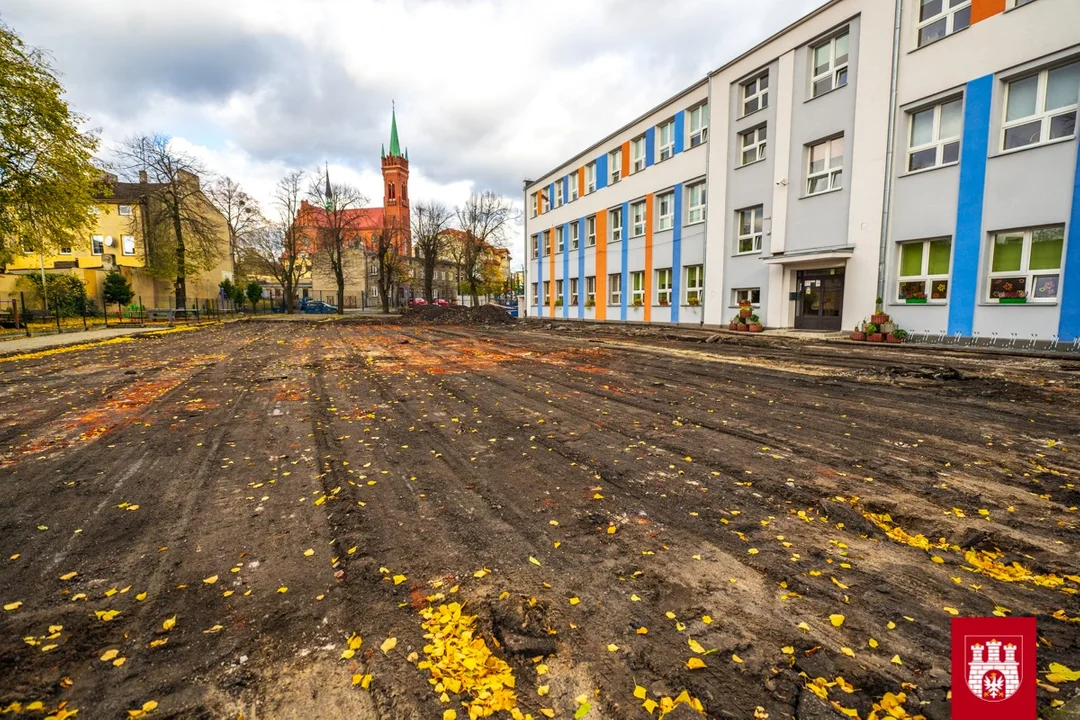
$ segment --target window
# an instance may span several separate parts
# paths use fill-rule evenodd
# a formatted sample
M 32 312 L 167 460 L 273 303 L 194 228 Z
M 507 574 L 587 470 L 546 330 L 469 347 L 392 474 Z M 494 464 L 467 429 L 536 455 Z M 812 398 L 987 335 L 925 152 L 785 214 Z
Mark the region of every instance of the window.
M 564 281 L 560 279 L 561 280 L 556 280 L 555 287 L 555 298 L 554 298 L 556 302 L 561 302 L 564 296 L 563 294 L 564 290 Z
M 695 147 L 701 144 L 707 140 L 708 128 L 708 106 L 706 102 L 690 110 L 690 147 Z
M 551 297 L 550 292 L 550 281 L 543 281 L 543 295 L 542 302 L 546 305 Z
M 590 305 L 595 305 L 596 285 L 596 280 L 595 276 L 586 276 L 586 303 Z
M 688 211 L 687 224 L 691 224 L 703 222 L 705 218 L 705 206 L 706 202 L 705 189 L 705 183 L 701 182 L 689 186 L 687 190 L 688 196 Z
M 660 161 L 668 159 L 672 157 L 674 153 L 674 124 L 672 120 L 659 126 L 656 140 L 657 144 L 657 155 Z
M 531 253 L 533 259 L 538 258 L 539 254 L 539 235 L 533 235 L 531 239 Z M 374 271 L 372 274 L 376 274 Z
M 1009 83 L 1007 89 L 1006 113 L 1003 131 L 1003 150 L 1010 150 L 1044 142 L 1073 137 L 1075 133 L 1078 95 L 1080 91 L 1080 62 L 1051 69 Z
M 594 162 L 586 165 L 586 185 L 585 190 L 586 194 L 595 192 L 596 188 L 596 163 Z
M 132 209 L 130 205 L 118 205 L 118 214 L 121 216 L 132 216 Z
M 371 286 L 369 289 L 369 296 L 373 298 L 377 298 L 379 290 L 377 286 Z M 535 283 L 534 286 L 535 288 Z
M 541 214 L 549 212 L 550 208 L 550 202 L 551 198 L 549 198 L 544 190 L 539 190 L 540 204 L 540 212 Z
M 767 72 L 756 78 L 745 83 L 741 86 L 742 100 L 742 117 L 757 111 L 768 107 L 768 88 L 769 76 Z
M 661 231 L 666 230 L 670 230 L 673 228 L 674 212 L 674 196 L 673 192 L 667 192 L 657 196 L 657 210 L 658 222 L 657 229 Z
M 740 135 L 741 141 L 741 153 L 740 166 L 744 166 L 765 159 L 767 140 L 767 127 L 763 125 L 745 132 Z
M 646 230 L 646 206 L 645 201 L 638 201 L 630 205 L 632 221 L 632 232 L 631 237 L 639 237 L 644 235 Z
M 971 0 L 920 0 L 920 4 L 918 20 L 918 46 L 922 47 L 960 30 L 967 28 L 971 23 Z
M 810 146 L 807 188 L 807 194 L 812 195 L 842 188 L 842 172 L 844 145 L 842 136 Z
M 609 301 L 609 305 L 621 305 L 621 283 L 622 277 L 621 273 L 617 273 L 608 275 Z
M 760 305 L 760 288 L 744 288 L 742 289 L 735 289 L 733 292 L 734 305 L 740 305 L 747 302 L 755 306 Z
M 812 97 L 816 97 L 847 84 L 848 72 L 849 32 L 845 29 L 842 34 L 814 47 L 812 51 Z
M 609 210 L 609 222 L 611 230 L 610 242 L 619 242 L 622 238 L 622 207 Z
M 29 247 L 25 245 L 22 245 L 22 250 L 23 254 L 27 254 L 28 255 L 33 254 L 33 250 Z
M 570 281 L 570 305 L 577 305 L 579 301 L 579 280 L 573 277 Z
M 532 303 L 534 306 L 539 304 L 538 289 L 538 284 L 535 282 L 531 283 Z
M 951 238 L 946 238 L 901 243 L 899 249 L 898 300 L 946 300 L 948 292 L 951 251 Z
M 92 235 L 92 254 L 97 255 L 102 255 L 104 251 L 104 237 L 100 235 Z
M 555 184 L 555 207 L 560 207 L 564 204 L 563 195 L 563 184 L 561 180 L 556 180 Z
M 960 140 L 962 124 L 963 100 L 957 99 L 910 114 L 911 124 L 908 159 L 908 171 L 913 172 L 959 162 Z
M 121 235 L 122 254 L 126 256 L 131 256 L 135 255 L 135 238 L 131 235 Z
M 591 216 L 586 219 L 586 245 L 591 247 L 596 245 L 596 220 L 595 216 Z
M 747 209 L 737 212 L 738 232 L 737 238 L 738 246 L 737 253 L 753 253 L 760 252 L 762 248 L 762 231 L 763 205 Z
M 1035 0 L 1009 0 L 1008 8 L 1014 8 L 1021 7 L 1030 3 Z
M 632 292 L 631 301 L 633 305 L 638 306 L 644 305 L 645 296 L 644 281 L 644 271 L 634 271 L 630 273 L 631 277 L 631 284 Z
M 560 226 L 556 228 L 557 242 L 557 252 L 562 253 L 565 249 L 565 245 L 564 228 Z
M 634 173 L 640 172 L 645 169 L 645 137 L 642 136 L 633 140 L 631 144 L 631 172 Z
M 379 275 L 378 264 L 373 264 L 369 266 L 369 275 L 373 277 Z M 536 258 L 535 250 L 536 252 L 536 241 L 534 236 L 533 244 L 534 256 Z
M 609 184 L 617 183 L 621 178 L 621 163 L 622 153 L 620 148 L 609 153 L 608 158 L 609 180 Z
M 580 228 L 577 222 L 570 223 L 570 237 L 571 235 L 570 246 L 571 250 L 576 250 L 579 248 L 580 232 Z
M 569 189 L 569 203 L 577 200 L 579 196 L 578 192 L 579 188 L 579 176 L 577 172 L 574 172 L 570 174 L 568 181 Z
M 59 250 L 60 255 L 71 255 L 73 251 L 71 247 L 61 247 Z
M 672 287 L 672 268 L 656 269 L 656 301 L 658 305 L 665 306 L 670 305 L 671 301 Z
M 685 299 L 687 305 L 699 305 L 702 299 L 703 283 L 703 265 L 693 265 L 685 267 L 686 279 Z
M 1024 298 L 1027 302 L 1054 301 L 1058 295 L 1064 240 L 1064 226 L 1054 226 L 994 234 L 988 288 L 989 300 L 1008 298 Z

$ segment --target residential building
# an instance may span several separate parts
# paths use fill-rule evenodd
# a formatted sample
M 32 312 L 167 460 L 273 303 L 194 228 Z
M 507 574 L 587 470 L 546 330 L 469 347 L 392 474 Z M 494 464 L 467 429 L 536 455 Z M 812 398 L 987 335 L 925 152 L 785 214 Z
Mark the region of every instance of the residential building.
M 1070 229 L 1080 217 L 1075 123 L 1080 83 L 1080 5 L 1075 0 L 833 0 L 536 180 L 526 182 L 526 295 L 528 315 L 613 321 L 726 324 L 742 301 L 750 301 L 767 327 L 848 331 L 874 311 L 877 296 L 902 327 L 924 335 L 1019 337 L 1069 341 L 1080 336 L 1080 240 L 1070 243 Z M 570 302 L 572 282 L 584 289 Z

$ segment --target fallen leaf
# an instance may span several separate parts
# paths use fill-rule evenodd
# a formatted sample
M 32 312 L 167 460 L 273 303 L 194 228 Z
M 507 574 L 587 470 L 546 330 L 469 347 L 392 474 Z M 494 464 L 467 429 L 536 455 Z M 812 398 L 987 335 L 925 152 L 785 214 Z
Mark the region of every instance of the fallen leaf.
M 388 653 L 396 647 L 397 643 L 397 637 L 389 637 L 382 643 L 380 647 L 384 654 Z
M 23 605 L 22 601 L 17 601 L 3 605 L 3 609 L 6 611 L 13 611 L 18 609 Z
M 117 649 L 110 649 L 105 652 L 100 656 L 100 660 L 104 662 L 109 662 L 118 656 L 119 652 Z
M 177 619 L 175 615 L 163 621 L 162 628 L 167 631 L 171 630 L 175 626 Z
M 213 584 L 217 582 L 218 580 L 218 575 L 214 575 L 204 579 L 203 582 L 206 584 Z
M 830 617 L 830 621 L 834 627 L 841 627 L 844 623 L 846 619 L 844 615 L 840 614 L 831 614 Z
M 79 574 L 75 571 L 71 571 L 60 576 L 59 580 L 65 581 L 69 580 L 77 576 Z
M 697 657 L 690 657 L 686 662 L 687 668 L 691 670 L 705 668 L 706 666 L 705 662 L 701 659 Z
M 528 561 L 529 559 L 529 562 L 539 567 L 541 564 L 539 560 L 532 556 L 529 556 Z

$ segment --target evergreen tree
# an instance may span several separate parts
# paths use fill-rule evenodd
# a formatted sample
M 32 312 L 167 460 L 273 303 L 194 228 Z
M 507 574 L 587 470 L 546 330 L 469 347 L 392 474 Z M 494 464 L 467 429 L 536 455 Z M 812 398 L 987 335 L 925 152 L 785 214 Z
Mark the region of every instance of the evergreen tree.
M 105 277 L 103 290 L 103 294 L 105 303 L 110 303 L 114 302 L 118 304 L 118 310 L 133 299 L 135 295 L 133 288 L 128 280 L 119 269 L 112 269 Z

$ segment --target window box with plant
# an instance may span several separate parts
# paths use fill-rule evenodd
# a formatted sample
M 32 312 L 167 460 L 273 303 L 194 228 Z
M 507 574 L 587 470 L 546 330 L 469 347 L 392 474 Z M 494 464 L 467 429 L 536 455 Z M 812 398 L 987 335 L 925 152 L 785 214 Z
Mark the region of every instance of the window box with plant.
M 988 287 L 988 301 L 1004 304 L 1041 303 L 1056 302 L 1058 298 L 1064 245 L 1064 226 L 1052 226 L 998 233 L 994 236 Z
M 751 332 L 763 332 L 763 327 L 757 314 L 751 314 L 748 319 L 748 330 Z
M 585 303 L 585 307 L 589 309 L 590 309 L 594 308 L 596 303 L 594 298 L 591 297 L 586 299 Z

